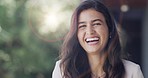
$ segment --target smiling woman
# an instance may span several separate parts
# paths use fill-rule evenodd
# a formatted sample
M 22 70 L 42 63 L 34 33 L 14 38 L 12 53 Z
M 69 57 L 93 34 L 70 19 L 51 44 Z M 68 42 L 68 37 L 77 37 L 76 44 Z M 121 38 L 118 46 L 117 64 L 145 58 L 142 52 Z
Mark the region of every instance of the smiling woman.
M 117 27 L 114 20 L 111 16 L 109 11 L 106 6 L 97 0 L 84 0 L 76 9 L 73 14 L 71 23 L 71 27 L 65 38 L 62 48 L 60 56 L 60 60 L 56 62 L 55 68 L 53 72 L 52 78 L 144 78 L 139 65 L 132 62 L 124 59 L 123 54 L 121 54 L 121 47 Z
M 102 52 L 103 51 L 106 44 L 108 40 L 108 36 L 109 34 L 108 29 L 104 16 L 101 14 L 103 13 L 97 12 L 93 9 L 87 9 L 89 10 L 85 10 L 81 12 L 79 18 L 78 33 L 78 39 L 80 43 L 80 44 L 84 49 L 87 52 L 91 54 L 91 53 L 93 54 L 95 54 L 93 53 L 98 54 L 98 52 Z

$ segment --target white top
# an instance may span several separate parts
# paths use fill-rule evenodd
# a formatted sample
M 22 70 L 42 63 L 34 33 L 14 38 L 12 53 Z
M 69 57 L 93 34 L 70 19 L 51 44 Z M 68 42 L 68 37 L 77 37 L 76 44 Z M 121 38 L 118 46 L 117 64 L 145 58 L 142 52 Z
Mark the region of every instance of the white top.
M 139 65 L 132 62 L 131 61 L 123 60 L 123 63 L 125 67 L 125 78 L 144 78 L 143 74 L 142 73 L 141 69 Z M 52 74 L 52 78 L 62 78 L 61 72 L 62 73 L 60 69 L 60 61 L 57 61 L 54 69 Z

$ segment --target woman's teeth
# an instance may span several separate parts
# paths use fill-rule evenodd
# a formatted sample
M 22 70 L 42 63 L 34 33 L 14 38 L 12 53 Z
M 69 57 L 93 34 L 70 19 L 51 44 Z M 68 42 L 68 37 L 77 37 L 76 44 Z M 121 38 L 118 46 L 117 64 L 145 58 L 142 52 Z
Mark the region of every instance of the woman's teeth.
M 87 38 L 86 40 L 87 44 L 89 42 L 99 41 L 99 38 L 95 37 L 97 38 Z

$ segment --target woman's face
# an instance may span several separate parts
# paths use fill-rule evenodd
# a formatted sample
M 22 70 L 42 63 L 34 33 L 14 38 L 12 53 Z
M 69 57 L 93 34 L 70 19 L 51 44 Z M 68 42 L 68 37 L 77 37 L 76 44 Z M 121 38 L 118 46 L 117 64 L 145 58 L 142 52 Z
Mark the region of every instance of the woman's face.
M 92 54 L 96 53 L 95 54 L 99 52 L 99 53 L 103 51 L 107 43 L 109 34 L 108 28 L 104 17 L 102 13 L 100 12 L 95 11 L 97 10 L 92 9 L 89 9 L 82 11 L 80 14 L 78 22 L 78 30 L 77 34 L 78 38 L 80 44 L 87 53 L 90 54 L 90 53 Z

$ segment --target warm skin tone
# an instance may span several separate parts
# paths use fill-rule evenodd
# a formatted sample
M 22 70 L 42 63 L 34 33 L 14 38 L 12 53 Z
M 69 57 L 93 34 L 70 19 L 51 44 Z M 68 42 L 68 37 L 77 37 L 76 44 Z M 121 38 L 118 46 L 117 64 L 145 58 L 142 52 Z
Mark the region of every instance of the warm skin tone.
M 94 74 L 99 76 L 103 74 L 104 70 L 103 72 L 103 65 L 107 55 L 108 54 L 104 54 L 107 52 L 104 52 L 104 47 L 106 46 L 109 36 L 108 38 L 109 34 L 109 33 L 107 25 L 104 17 L 102 13 L 95 11 L 97 10 L 91 9 L 89 9 L 82 11 L 80 14 L 79 18 L 78 33 L 77 32 L 78 39 L 80 43 L 80 44 L 87 53 L 91 69 Z

